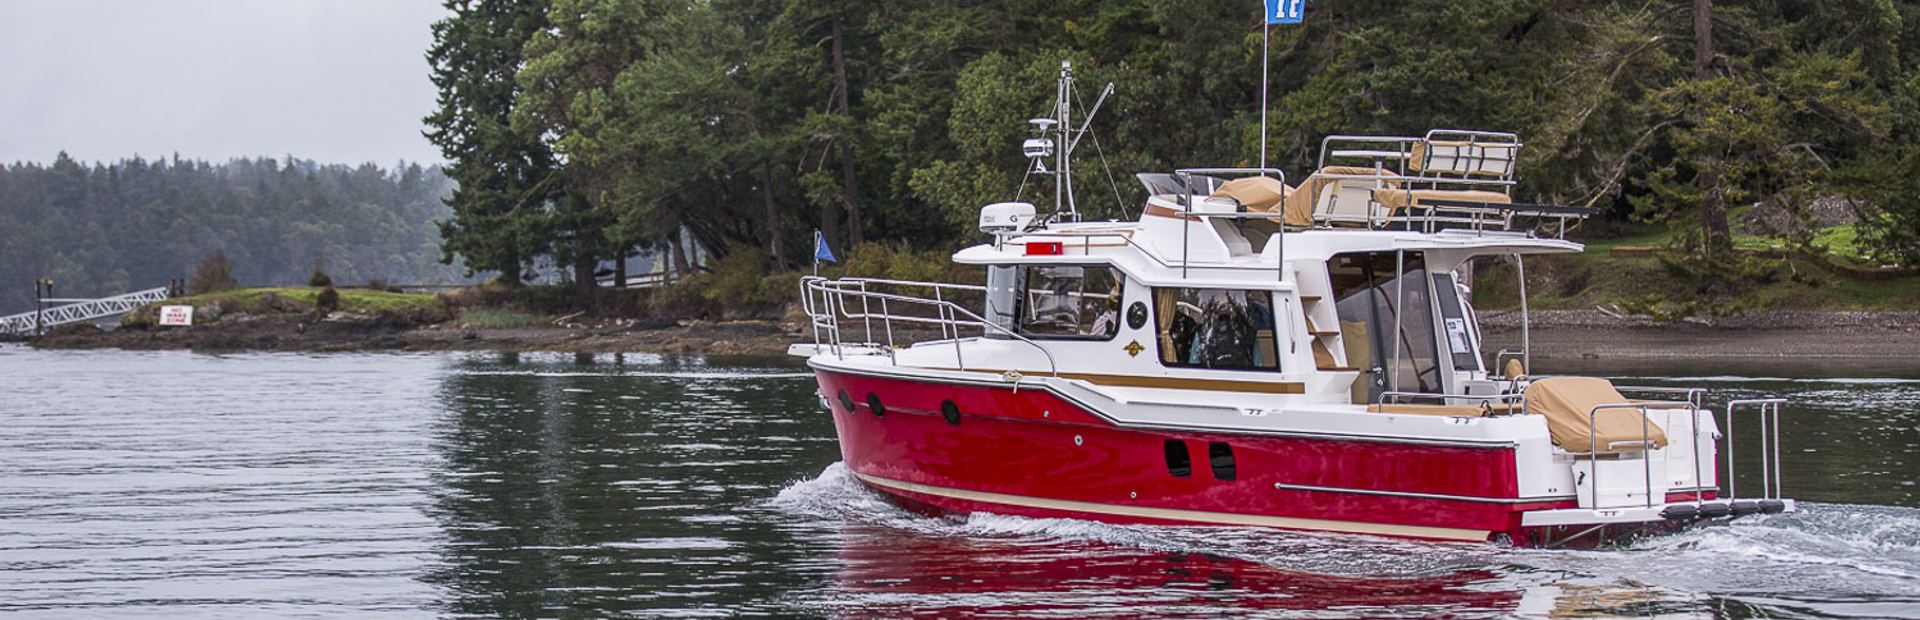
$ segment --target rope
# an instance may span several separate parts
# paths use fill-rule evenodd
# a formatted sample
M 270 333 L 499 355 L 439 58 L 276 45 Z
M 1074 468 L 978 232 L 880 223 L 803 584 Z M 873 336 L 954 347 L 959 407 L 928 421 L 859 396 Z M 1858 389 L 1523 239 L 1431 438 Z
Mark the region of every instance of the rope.
M 1092 138 L 1097 152 L 1102 162 L 1104 173 L 1114 193 L 1116 209 L 1123 215 L 1127 215 L 1125 204 L 1112 174 L 1110 165 L 1101 146 L 1096 132 L 1090 128 L 1086 131 Z

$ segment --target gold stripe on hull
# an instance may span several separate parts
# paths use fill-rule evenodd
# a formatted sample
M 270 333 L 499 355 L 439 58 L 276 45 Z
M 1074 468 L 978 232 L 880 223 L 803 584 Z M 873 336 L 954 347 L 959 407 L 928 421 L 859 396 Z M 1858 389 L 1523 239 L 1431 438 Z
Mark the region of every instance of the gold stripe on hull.
M 947 488 L 854 473 L 856 477 L 866 483 L 897 490 L 968 501 L 1093 514 L 1112 515 L 1216 525 L 1251 526 L 1430 539 L 1480 542 L 1486 541 L 1491 532 L 1482 530 L 1285 517 L 1159 508 L 1043 498 Z

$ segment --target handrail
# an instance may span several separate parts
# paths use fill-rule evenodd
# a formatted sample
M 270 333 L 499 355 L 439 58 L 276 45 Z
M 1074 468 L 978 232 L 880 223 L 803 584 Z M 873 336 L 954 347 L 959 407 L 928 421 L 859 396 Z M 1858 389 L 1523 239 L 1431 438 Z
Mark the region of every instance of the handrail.
M 1285 172 L 1277 168 L 1184 168 L 1175 170 L 1175 175 L 1180 178 L 1185 192 L 1185 199 L 1182 204 L 1183 212 L 1193 213 L 1196 202 L 1196 195 L 1193 190 L 1193 175 L 1210 175 L 1270 176 L 1277 179 L 1283 189 L 1283 198 L 1286 186 Z M 1190 261 L 1189 249 L 1191 234 L 1189 229 L 1193 217 L 1181 217 L 1182 233 L 1181 278 L 1187 277 L 1187 272 Z M 1281 231 L 1275 235 L 1276 276 L 1280 282 L 1286 282 L 1285 254 L 1284 249 L 1285 231 L 1283 226 Z
M 1642 456 L 1645 484 L 1644 495 L 1647 507 L 1654 506 L 1651 476 L 1651 453 L 1655 448 L 1651 439 L 1646 405 L 1629 403 L 1600 404 L 1591 409 L 1589 415 L 1589 462 L 1592 469 L 1592 476 L 1590 508 L 1600 508 L 1598 497 L 1600 488 L 1596 421 L 1598 412 L 1605 410 L 1628 409 L 1638 410 L 1641 414 L 1642 436 Z M 1663 489 L 1661 503 L 1665 502 L 1665 494 Z M 1611 443 L 1609 452 L 1613 452 Z
M 1616 391 L 1661 394 L 1676 394 L 1685 395 L 1689 416 L 1689 430 L 1692 452 L 1694 483 L 1694 502 L 1697 506 L 1705 503 L 1704 495 L 1701 489 L 1705 484 L 1708 472 L 1704 470 L 1700 445 L 1700 435 L 1699 420 L 1700 411 L 1705 410 L 1705 388 L 1691 387 L 1619 386 L 1615 386 Z
M 1780 459 L 1779 432 L 1781 410 L 1788 401 L 1784 398 L 1734 399 L 1727 403 L 1727 470 L 1728 498 L 1730 503 L 1737 498 L 1737 478 L 1734 460 L 1734 413 L 1743 407 L 1757 409 L 1760 418 L 1762 483 L 1761 500 L 1780 499 L 1784 496 L 1781 487 L 1783 463 Z M 1772 421 L 1770 435 L 1768 422 L 1770 416 Z
M 832 280 L 815 275 L 802 278 L 802 286 L 808 291 L 803 306 L 815 328 L 817 351 L 820 330 L 827 331 L 836 354 L 841 355 L 842 339 L 838 321 L 841 317 L 864 320 L 868 342 L 873 342 L 872 319 L 880 318 L 887 341 L 890 359 L 894 352 L 892 326 L 893 321 L 941 325 L 943 338 L 947 327 L 955 328 L 953 340 L 956 351 L 956 361 L 962 371 L 966 369 L 957 329 L 964 326 L 974 326 L 999 333 L 1035 348 L 1047 361 L 1049 375 L 1059 377 L 1057 362 L 1045 346 L 976 314 L 970 310 L 943 298 L 930 299 L 869 290 L 867 284 L 930 287 L 938 291 L 944 288 L 985 291 L 986 287 L 945 283 L 855 278 Z M 915 304 L 933 307 L 941 317 L 933 318 L 891 314 L 888 302 Z M 863 308 L 857 313 L 847 306 L 846 298 L 850 295 L 859 298 Z M 813 292 L 818 292 L 828 308 L 818 308 L 812 303 Z M 881 309 L 877 315 L 872 312 L 870 301 L 880 301 Z M 949 317 L 964 317 L 968 320 Z

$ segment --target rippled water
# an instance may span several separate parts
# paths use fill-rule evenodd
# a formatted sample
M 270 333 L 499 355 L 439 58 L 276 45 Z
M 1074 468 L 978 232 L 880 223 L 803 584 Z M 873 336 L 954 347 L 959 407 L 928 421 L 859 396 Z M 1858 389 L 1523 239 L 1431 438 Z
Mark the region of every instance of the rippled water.
M 178 352 L 43 352 L 0 346 L 0 613 L 33 617 L 494 616 L 1003 616 L 1453 616 L 1650 615 L 1920 617 L 1920 396 L 1917 379 L 1681 378 L 1733 395 L 1787 394 L 1800 403 L 1788 412 L 1789 493 L 1810 501 L 1805 513 L 1744 519 L 1603 551 L 1541 551 L 1236 529 L 1112 526 L 1088 522 L 976 515 L 963 520 L 927 518 L 901 511 L 860 486 L 838 465 L 830 418 L 817 407 L 810 378 L 796 366 L 636 355 L 208 355 Z

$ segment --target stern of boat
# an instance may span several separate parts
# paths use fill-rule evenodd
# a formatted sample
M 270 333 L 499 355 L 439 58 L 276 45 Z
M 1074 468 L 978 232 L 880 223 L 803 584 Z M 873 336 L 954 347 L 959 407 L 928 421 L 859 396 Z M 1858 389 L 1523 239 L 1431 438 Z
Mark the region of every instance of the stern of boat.
M 1787 400 L 1779 398 L 1732 400 L 1723 410 L 1724 432 L 1716 424 L 1716 411 L 1703 407 L 1704 389 L 1621 387 L 1622 392 L 1658 392 L 1684 397 L 1685 408 L 1664 407 L 1647 400 L 1612 407 L 1634 409 L 1664 430 L 1671 441 L 1664 449 L 1558 455 L 1571 477 L 1576 506 L 1530 509 L 1519 513 L 1518 529 L 1510 534 L 1513 544 L 1537 547 L 1596 546 L 1645 534 L 1675 530 L 1703 521 L 1723 520 L 1758 514 L 1790 513 L 1799 510 L 1795 500 L 1784 495 L 1779 430 Z M 1758 429 L 1735 436 L 1737 422 L 1744 419 Z

